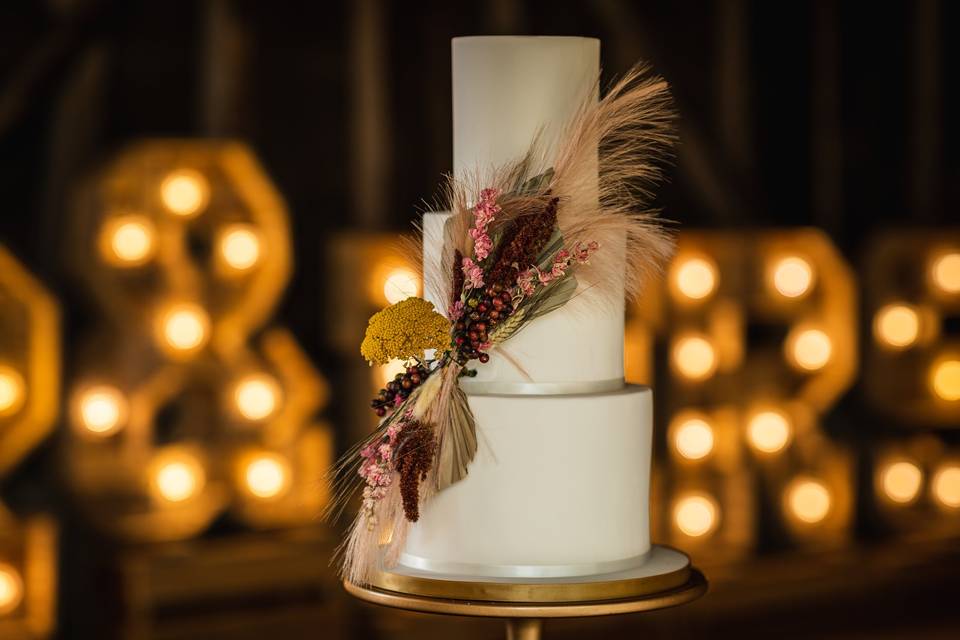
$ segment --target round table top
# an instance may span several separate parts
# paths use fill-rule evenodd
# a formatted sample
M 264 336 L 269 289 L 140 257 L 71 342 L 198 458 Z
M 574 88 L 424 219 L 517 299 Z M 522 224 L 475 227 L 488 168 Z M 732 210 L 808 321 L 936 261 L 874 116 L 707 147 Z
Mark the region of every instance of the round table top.
M 680 586 L 661 592 L 617 599 L 574 602 L 501 602 L 455 599 L 408 594 L 374 587 L 363 587 L 344 581 L 344 588 L 353 596 L 370 603 L 411 611 L 427 613 L 479 617 L 504 618 L 560 618 L 611 615 L 650 611 L 680 605 L 699 598 L 707 591 L 707 581 L 699 570 L 691 568 L 687 582 Z

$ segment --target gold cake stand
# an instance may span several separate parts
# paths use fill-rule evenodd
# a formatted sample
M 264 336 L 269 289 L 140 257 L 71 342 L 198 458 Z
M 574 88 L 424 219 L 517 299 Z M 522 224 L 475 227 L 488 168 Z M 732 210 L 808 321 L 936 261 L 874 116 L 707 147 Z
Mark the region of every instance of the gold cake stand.
M 506 636 L 508 640 L 539 640 L 544 618 L 573 618 L 612 615 L 658 610 L 687 603 L 701 597 L 707 590 L 708 584 L 703 574 L 689 563 L 689 559 L 681 552 L 665 547 L 656 546 L 654 552 L 683 557 L 680 563 L 675 562 L 664 571 L 651 574 L 624 572 L 586 578 L 551 581 L 543 579 L 494 579 L 478 581 L 451 576 L 435 577 L 428 573 L 398 569 L 378 572 L 371 585 L 362 586 L 345 581 L 344 586 L 348 593 L 366 602 L 416 612 L 472 617 L 501 618 L 506 620 Z

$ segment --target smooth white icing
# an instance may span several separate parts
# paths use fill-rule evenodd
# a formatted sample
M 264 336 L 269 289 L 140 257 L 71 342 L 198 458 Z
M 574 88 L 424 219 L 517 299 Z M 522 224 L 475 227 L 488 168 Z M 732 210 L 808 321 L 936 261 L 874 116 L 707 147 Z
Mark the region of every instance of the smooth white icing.
M 648 502 L 652 429 L 652 393 L 648 388 L 629 386 L 616 393 L 544 397 L 526 396 L 470 396 L 470 405 L 477 419 L 479 449 L 465 479 L 439 493 L 423 506 L 421 520 L 411 527 L 404 553 L 436 563 L 458 564 L 458 572 L 473 575 L 499 575 L 502 565 L 585 565 L 614 562 L 640 556 L 649 550 Z M 586 569 L 569 575 L 592 572 Z

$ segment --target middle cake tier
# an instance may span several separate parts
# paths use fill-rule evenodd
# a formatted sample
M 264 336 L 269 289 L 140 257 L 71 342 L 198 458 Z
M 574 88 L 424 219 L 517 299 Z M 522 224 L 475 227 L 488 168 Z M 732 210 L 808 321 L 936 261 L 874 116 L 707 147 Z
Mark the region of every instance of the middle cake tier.
M 439 573 L 486 577 L 556 577 L 590 575 L 622 570 L 642 563 L 650 548 L 648 506 L 652 434 L 652 393 L 647 387 L 627 386 L 616 392 L 557 396 L 470 396 L 470 404 L 477 420 L 479 449 L 466 478 L 434 496 L 424 507 L 420 520 L 411 527 L 400 562 L 406 566 Z
M 567 393 L 578 389 L 591 392 L 609 391 L 620 388 L 623 383 L 624 300 L 622 294 L 600 303 L 587 292 L 588 284 L 584 282 L 570 301 L 561 308 L 534 320 L 502 345 L 490 351 L 490 362 L 476 368 L 476 378 L 462 380 L 462 387 L 467 391 L 490 393 L 525 393 L 516 383 L 553 383 L 555 393 Z M 441 268 L 445 223 L 450 214 L 443 212 L 425 213 L 422 220 L 423 236 L 424 297 L 432 302 L 444 314 L 450 303 L 441 293 L 444 289 L 436 281 L 449 271 Z M 602 250 L 624 254 L 623 239 L 603 243 Z M 619 282 L 605 284 L 611 290 L 623 290 L 622 277 Z

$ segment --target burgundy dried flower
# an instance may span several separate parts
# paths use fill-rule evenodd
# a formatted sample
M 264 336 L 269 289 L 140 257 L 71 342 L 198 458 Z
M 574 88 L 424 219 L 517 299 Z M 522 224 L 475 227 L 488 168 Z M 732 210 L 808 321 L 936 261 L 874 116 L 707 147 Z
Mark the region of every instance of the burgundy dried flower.
M 542 212 L 518 219 L 500 243 L 500 247 L 486 283 L 499 285 L 505 289 L 511 287 L 516 281 L 518 273 L 532 265 L 556 229 L 558 198 L 552 198 Z
M 416 421 L 407 424 L 404 429 L 395 456 L 395 467 L 400 476 L 400 489 L 404 514 L 408 521 L 415 522 L 419 519 L 419 484 L 425 480 L 431 466 L 437 448 L 432 426 Z
M 455 250 L 454 254 L 453 269 L 453 280 L 452 284 L 450 306 L 452 307 L 460 300 L 463 289 L 465 279 L 465 275 L 462 268 L 463 256 L 459 250 Z

